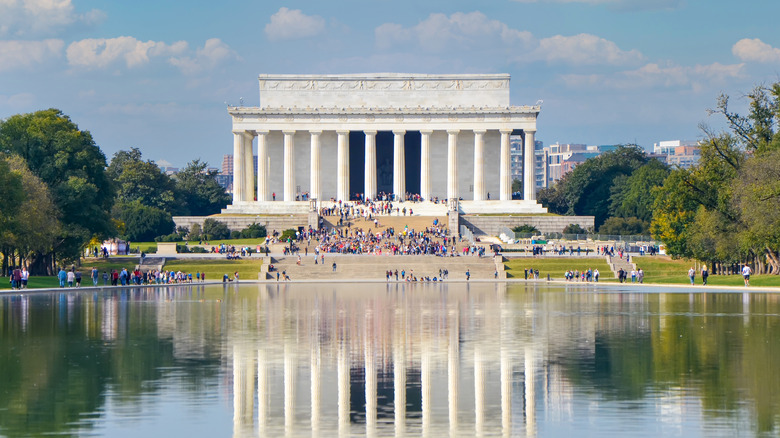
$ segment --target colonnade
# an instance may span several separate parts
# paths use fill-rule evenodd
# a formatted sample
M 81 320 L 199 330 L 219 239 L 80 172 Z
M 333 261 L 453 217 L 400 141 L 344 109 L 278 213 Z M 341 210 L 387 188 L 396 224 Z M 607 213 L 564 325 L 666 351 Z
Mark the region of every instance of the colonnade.
M 274 201 L 270 191 L 268 162 L 268 130 L 234 130 L 233 176 L 233 204 L 249 203 L 255 201 L 253 157 L 253 144 L 256 136 L 258 156 L 256 202 Z M 296 201 L 295 162 L 302 154 L 296 154 L 295 130 L 283 130 L 283 181 L 282 200 L 286 202 Z M 337 130 L 337 169 L 336 200 L 349 201 L 350 195 L 349 130 Z M 488 198 L 485 186 L 485 144 L 484 137 L 488 130 L 484 129 L 469 130 L 473 133 L 473 181 L 474 201 L 484 201 Z M 398 200 L 404 200 L 406 191 L 405 140 L 406 129 L 393 129 L 393 192 Z M 377 130 L 362 130 L 365 135 L 364 193 L 368 200 L 377 197 L 377 161 L 376 140 Z M 446 199 L 460 198 L 461 189 L 458 185 L 458 136 L 467 131 L 458 129 L 447 129 L 447 172 Z M 508 201 L 512 199 L 512 190 L 510 148 L 511 129 L 500 129 L 499 176 L 499 200 Z M 308 130 L 310 138 L 309 194 L 311 199 L 322 199 L 321 130 Z M 420 130 L 421 137 L 420 158 L 420 196 L 427 201 L 432 196 L 431 162 L 431 136 L 434 130 Z M 534 149 L 535 130 L 524 130 L 524 161 L 523 200 L 535 200 Z

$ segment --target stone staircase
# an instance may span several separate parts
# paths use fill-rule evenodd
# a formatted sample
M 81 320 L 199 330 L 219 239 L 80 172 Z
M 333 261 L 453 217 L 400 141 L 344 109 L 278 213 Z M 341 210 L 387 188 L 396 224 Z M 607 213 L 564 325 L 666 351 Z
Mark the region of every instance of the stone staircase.
M 438 276 L 439 269 L 448 269 L 450 281 L 462 281 L 466 279 L 466 270 L 470 272 L 472 280 L 492 280 L 497 270 L 500 278 L 505 278 L 501 258 L 470 256 L 445 257 L 402 255 L 397 256 L 381 255 L 325 255 L 325 264 L 314 264 L 314 256 L 302 257 L 301 266 L 297 265 L 297 256 L 271 257 L 263 265 L 263 270 L 260 274 L 260 280 L 276 281 L 276 273 L 285 271 L 291 280 L 386 280 L 385 271 L 398 269 L 400 281 L 402 269 L 408 274 L 413 273 L 418 279 L 422 276 Z M 271 263 L 276 269 L 272 272 L 266 272 Z M 332 266 L 335 261 L 338 267 L 334 273 Z
M 613 273 L 615 278 L 618 278 L 618 271 L 622 268 L 630 277 L 630 273 L 632 269 L 636 270 L 636 264 L 629 262 L 624 258 L 614 257 L 607 255 L 606 260 L 610 267 Z

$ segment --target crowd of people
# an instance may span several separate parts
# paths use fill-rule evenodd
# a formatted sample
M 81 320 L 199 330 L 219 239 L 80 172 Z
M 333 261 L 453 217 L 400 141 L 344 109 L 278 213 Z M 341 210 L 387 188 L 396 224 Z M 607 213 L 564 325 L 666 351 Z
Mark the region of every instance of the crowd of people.
M 586 270 L 580 271 L 576 269 L 574 270 L 568 270 L 564 273 L 564 277 L 566 281 L 580 282 L 598 282 L 600 277 L 600 273 L 598 269 L 593 269 L 589 268 Z
M 100 286 L 102 281 L 102 286 L 117 286 L 163 284 L 183 284 L 197 282 L 205 282 L 206 276 L 204 272 L 189 273 L 180 271 L 166 270 L 155 270 L 141 271 L 140 269 L 130 270 L 124 268 L 120 270 L 114 268 L 110 271 L 104 270 L 101 275 L 98 269 L 93 267 L 90 272 L 90 278 L 93 286 Z M 74 267 L 68 270 L 61 266 L 58 272 L 57 277 L 59 281 L 59 287 L 81 287 L 82 279 L 82 273 Z

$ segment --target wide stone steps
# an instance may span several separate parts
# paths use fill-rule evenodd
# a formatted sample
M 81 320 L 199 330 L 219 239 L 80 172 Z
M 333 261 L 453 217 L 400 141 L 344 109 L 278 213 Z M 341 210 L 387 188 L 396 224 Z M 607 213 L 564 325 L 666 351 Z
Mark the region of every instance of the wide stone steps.
M 616 279 L 618 277 L 618 273 L 621 268 L 630 275 L 631 270 L 636 268 L 635 264 L 625 260 L 625 258 L 606 256 L 607 263 L 609 264 Z
M 302 257 L 301 266 L 297 265 L 297 256 L 279 257 L 272 257 L 269 263 L 274 265 L 275 271 L 267 273 L 266 278 L 275 282 L 277 272 L 285 271 L 292 280 L 330 280 L 347 279 L 386 280 L 386 270 L 398 270 L 400 279 L 402 269 L 406 271 L 407 275 L 413 273 L 416 277 L 427 276 L 438 276 L 439 269 L 449 269 L 449 280 L 465 280 L 467 269 L 471 275 L 471 279 L 493 279 L 496 270 L 496 266 L 492 257 L 465 256 L 455 257 L 415 256 L 330 255 L 325 254 L 325 265 L 320 263 L 314 264 L 314 256 Z M 335 261 L 338 267 L 334 273 L 332 266 Z

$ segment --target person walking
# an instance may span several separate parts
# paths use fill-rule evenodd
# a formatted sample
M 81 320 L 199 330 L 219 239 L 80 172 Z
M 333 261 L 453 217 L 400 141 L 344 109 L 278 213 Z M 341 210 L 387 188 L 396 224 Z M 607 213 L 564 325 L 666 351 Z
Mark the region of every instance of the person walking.
M 691 267 L 688 272 L 688 275 L 690 280 L 690 284 L 693 285 L 695 284 L 695 271 L 693 267 Z
M 334 261 L 332 265 L 332 272 L 336 272 L 337 268 L 337 265 L 335 261 Z
M 469 281 L 470 279 L 470 272 L 468 268 L 467 269 L 465 274 L 466 276 L 466 280 Z
M 706 286 L 707 284 L 708 274 L 709 276 L 708 270 L 706 265 L 703 265 L 701 270 L 701 274 L 703 285 Z
M 58 273 L 58 278 L 60 286 L 60 288 L 64 288 L 65 287 L 65 283 L 67 279 L 68 275 L 64 268 L 62 267 L 61 267 L 59 272 Z

